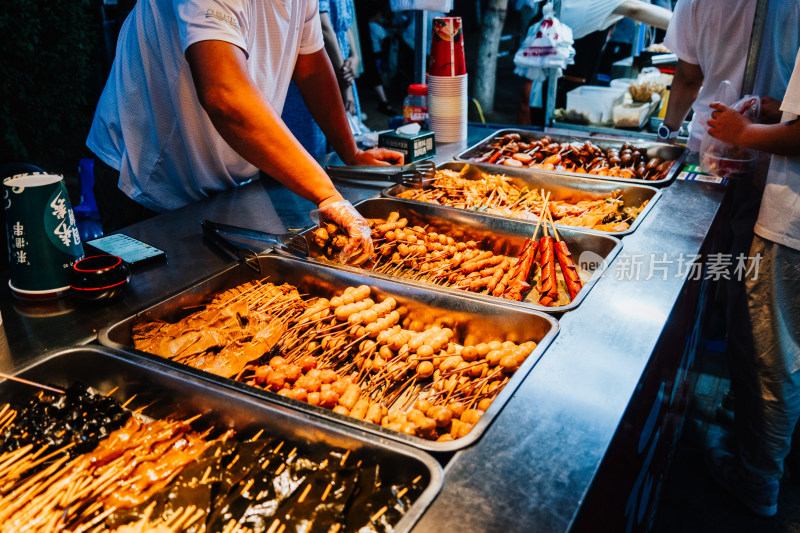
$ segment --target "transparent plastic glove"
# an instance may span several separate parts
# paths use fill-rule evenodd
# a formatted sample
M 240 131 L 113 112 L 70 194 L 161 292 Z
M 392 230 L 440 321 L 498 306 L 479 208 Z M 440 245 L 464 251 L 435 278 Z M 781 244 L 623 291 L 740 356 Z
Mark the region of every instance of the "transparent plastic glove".
M 348 200 L 343 200 L 325 206 L 311 212 L 312 219 L 318 224 L 324 221 L 332 222 L 345 230 L 349 236 L 349 241 L 342 249 L 339 260 L 346 264 L 359 265 L 367 261 L 372 255 L 374 249 L 371 237 L 371 232 L 368 222 L 358 212 Z

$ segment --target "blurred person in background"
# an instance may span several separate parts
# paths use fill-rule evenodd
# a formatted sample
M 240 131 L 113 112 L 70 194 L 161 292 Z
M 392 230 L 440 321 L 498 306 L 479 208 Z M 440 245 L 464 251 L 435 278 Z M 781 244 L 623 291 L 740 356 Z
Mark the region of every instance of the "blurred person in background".
M 352 0 L 319 0 L 320 20 L 325 50 L 334 69 L 345 109 L 352 121 L 354 116 L 360 121 L 361 108 L 355 85 L 355 73 L 358 67 L 359 61 L 353 35 L 350 27 L 354 20 L 354 9 Z M 297 86 L 291 82 L 281 118 L 307 151 L 315 158 L 331 151 L 325 135 L 309 111 Z
M 385 27 L 385 17 L 388 12 L 388 2 L 377 0 L 361 0 L 356 2 L 356 18 L 363 59 L 363 72 L 360 79 L 362 90 L 365 88 L 374 90 L 378 100 L 379 111 L 388 116 L 395 116 L 399 113 L 390 103 L 385 90 L 383 76 L 384 69 L 388 60 L 387 40 L 389 35 Z
M 594 83 L 599 68 L 600 60 L 612 26 L 625 16 L 657 28 L 666 29 L 670 20 L 671 12 L 664 8 L 639 0 L 562 0 L 561 13 L 557 18 L 572 29 L 575 53 L 574 64 L 567 67 L 557 85 L 556 107 L 565 107 L 567 92 L 579 86 Z M 538 93 L 531 94 L 532 83 L 527 79 L 523 86 L 518 121 L 522 124 L 544 125 L 547 91 L 547 81 Z M 541 11 L 531 19 L 531 25 L 538 22 L 542 19 Z M 526 113 L 530 117 L 525 120 Z

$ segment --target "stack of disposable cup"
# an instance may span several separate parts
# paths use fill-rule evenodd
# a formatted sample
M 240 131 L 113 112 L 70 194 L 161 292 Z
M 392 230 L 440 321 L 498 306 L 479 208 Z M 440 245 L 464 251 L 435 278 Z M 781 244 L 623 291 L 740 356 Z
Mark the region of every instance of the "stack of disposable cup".
M 459 76 L 438 76 L 428 75 L 428 105 L 430 126 L 435 135 L 436 141 L 445 143 L 465 140 L 467 136 L 467 116 L 468 108 L 467 73 Z
M 465 65 L 462 22 L 460 17 L 438 17 L 433 20 L 431 51 L 431 63 L 428 75 L 428 101 L 429 121 L 437 142 L 457 142 L 465 140 L 467 135 L 467 77 Z

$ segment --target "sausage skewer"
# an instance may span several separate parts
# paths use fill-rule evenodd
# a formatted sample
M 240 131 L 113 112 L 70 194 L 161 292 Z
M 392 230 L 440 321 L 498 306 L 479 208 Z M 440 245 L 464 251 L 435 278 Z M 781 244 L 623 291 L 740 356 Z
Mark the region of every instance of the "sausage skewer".
M 546 222 L 543 229 L 544 234 L 540 241 L 539 245 L 541 276 L 541 282 L 539 303 L 545 306 L 549 306 L 558 299 L 558 293 L 555 266 L 554 241 L 548 232 Z M 547 211 L 547 207 L 545 203 L 545 211 Z
M 517 301 L 522 301 L 522 293 L 530 289 L 529 279 L 531 270 L 535 262 L 539 246 L 539 242 L 536 239 L 541 225 L 544 220 L 544 210 L 550 196 L 549 192 L 544 195 L 544 199 L 536 228 L 531 238 L 527 240 L 522 253 L 519 257 L 512 271 L 508 285 L 501 297 Z
M 560 238 L 555 227 L 551 214 L 548 209 L 548 216 L 556 239 L 555 248 L 555 252 L 570 296 L 570 300 L 574 300 L 578 293 L 582 289 L 582 284 L 570 252 L 565 241 Z

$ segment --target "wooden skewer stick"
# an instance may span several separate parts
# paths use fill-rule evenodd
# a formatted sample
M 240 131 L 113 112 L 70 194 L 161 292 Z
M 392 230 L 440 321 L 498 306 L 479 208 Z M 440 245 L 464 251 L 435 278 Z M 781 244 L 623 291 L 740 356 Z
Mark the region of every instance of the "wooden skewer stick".
M 48 386 L 16 376 L 0 372 L 0 378 L 6 379 L 12 381 L 39 388 L 52 392 L 60 394 L 65 394 L 64 390 L 53 387 Z
M 560 237 L 555 226 L 554 221 L 551 210 L 550 211 L 549 206 L 546 210 L 546 214 L 551 226 L 556 242 L 560 242 Z
M 388 506 L 383 506 L 383 507 L 373 515 L 370 517 L 370 521 L 373 522 L 377 520 L 381 516 L 388 510 Z

